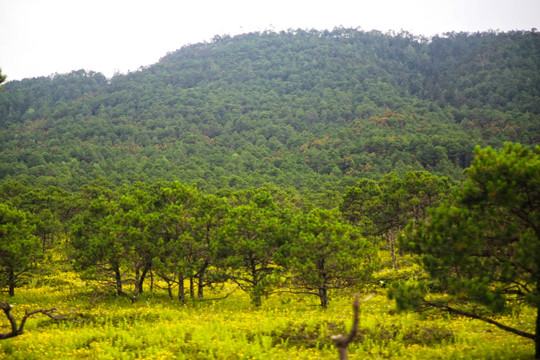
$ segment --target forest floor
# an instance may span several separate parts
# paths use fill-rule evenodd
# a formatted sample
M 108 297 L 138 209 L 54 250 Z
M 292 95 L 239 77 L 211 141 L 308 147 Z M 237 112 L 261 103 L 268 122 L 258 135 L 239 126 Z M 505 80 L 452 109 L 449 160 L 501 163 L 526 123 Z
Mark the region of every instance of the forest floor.
M 317 299 L 288 294 L 276 294 L 264 299 L 261 308 L 252 307 L 246 294 L 239 290 L 222 300 L 211 300 L 234 290 L 233 284 L 207 295 L 207 301 L 189 301 L 184 304 L 168 298 L 163 290 L 145 293 L 133 304 L 129 299 L 110 296 L 96 297 L 89 284 L 81 280 L 73 272 L 52 275 L 18 290 L 14 298 L 2 298 L 14 305 L 12 312 L 18 320 L 28 311 L 54 307 L 64 314 L 82 314 L 76 322 L 56 322 L 39 315 L 29 318 L 23 334 L 14 338 L 0 341 L 0 359 L 191 359 L 337 359 L 337 352 L 329 336 L 348 332 L 352 323 L 352 294 L 335 294 L 326 310 L 317 307 Z M 396 312 L 394 303 L 386 298 L 383 288 L 360 305 L 359 335 L 349 348 L 350 359 L 534 359 L 534 345 L 532 341 L 503 331 L 482 322 L 432 311 L 422 313 Z M 529 308 L 523 308 L 518 311 L 499 317 L 500 321 L 528 331 L 534 331 L 534 310 Z M 0 324 L 0 332 L 10 331 L 5 317 Z M 369 294 L 360 294 L 361 299 Z

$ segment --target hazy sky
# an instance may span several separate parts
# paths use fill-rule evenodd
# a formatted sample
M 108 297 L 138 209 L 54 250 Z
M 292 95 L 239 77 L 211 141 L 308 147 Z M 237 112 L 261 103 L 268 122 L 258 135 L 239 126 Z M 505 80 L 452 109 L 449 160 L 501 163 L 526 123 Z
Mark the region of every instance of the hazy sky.
M 110 77 L 116 72 L 124 72 L 155 63 L 168 52 L 176 50 L 187 44 L 211 40 L 214 35 L 237 34 L 255 31 L 297 29 L 332 29 L 337 26 L 360 28 L 364 30 L 396 31 L 405 30 L 417 35 L 430 36 L 450 31 L 527 30 L 540 27 L 540 0 L 326 0 L 190 0 L 0 0 L 0 70 L 11 80 L 68 72 L 80 69 L 99 71 Z

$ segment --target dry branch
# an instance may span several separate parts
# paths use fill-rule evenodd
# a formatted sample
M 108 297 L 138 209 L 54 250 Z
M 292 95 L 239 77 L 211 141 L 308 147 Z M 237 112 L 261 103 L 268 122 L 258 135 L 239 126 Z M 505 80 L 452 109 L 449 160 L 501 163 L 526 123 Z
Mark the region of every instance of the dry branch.
M 22 318 L 19 326 L 17 326 L 17 322 L 11 313 L 13 306 L 7 303 L 0 301 L 0 307 L 4 312 L 9 322 L 11 327 L 11 331 L 4 333 L 0 333 L 0 340 L 11 338 L 22 334 L 27 320 L 30 317 L 37 314 L 42 314 L 54 320 L 59 321 L 67 321 L 76 322 L 74 318 L 67 317 L 67 316 L 62 314 L 58 314 L 57 309 L 40 309 L 28 312 Z
M 359 315 L 359 309 L 360 303 L 359 298 L 357 293 L 355 299 L 353 303 L 353 325 L 349 334 L 347 335 L 340 335 L 342 334 L 331 336 L 331 338 L 335 344 L 338 349 L 339 357 L 340 360 L 348 360 L 348 347 L 356 335 L 358 331 Z M 361 301 L 364 302 L 370 299 L 374 295 L 369 295 Z
M 338 349 L 339 357 L 340 360 L 348 360 L 348 347 L 356 335 L 358 330 L 358 325 L 359 301 L 358 294 L 356 294 L 355 299 L 353 303 L 353 325 L 351 330 L 348 335 L 335 335 L 331 337 L 335 344 Z

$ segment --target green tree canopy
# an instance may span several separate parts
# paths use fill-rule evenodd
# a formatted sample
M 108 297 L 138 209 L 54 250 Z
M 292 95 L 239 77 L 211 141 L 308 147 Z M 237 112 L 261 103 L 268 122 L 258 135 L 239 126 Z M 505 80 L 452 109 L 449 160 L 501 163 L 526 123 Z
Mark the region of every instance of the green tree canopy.
M 439 283 L 448 292 L 486 305 L 495 311 L 503 309 L 511 301 L 523 301 L 540 310 L 540 147 L 531 148 L 515 144 L 508 143 L 499 151 L 489 148 L 475 150 L 475 158 L 467 173 L 467 179 L 456 193 L 454 199 L 443 204 L 431 213 L 428 219 L 410 223 L 402 239 L 402 247 L 420 255 L 421 261 L 432 279 Z M 536 323 L 536 336 L 517 329 L 501 326 L 503 329 L 536 340 L 536 357 L 540 357 L 540 315 Z M 403 307 L 422 302 L 421 294 L 417 292 L 415 296 L 403 296 L 400 303 Z
M 149 182 L 181 180 L 209 191 L 229 187 L 237 190 L 260 186 L 267 182 L 296 189 L 321 205 L 319 193 L 336 194 L 363 177 L 376 180 L 394 170 L 399 176 L 410 170 L 422 170 L 459 179 L 463 169 L 469 166 L 475 144 L 501 146 L 505 140 L 534 145 L 540 142 L 537 125 L 540 120 L 540 56 L 540 32 L 450 34 L 428 40 L 405 33 L 392 34 L 340 28 L 333 31 L 300 31 L 250 33 L 203 44 L 193 44 L 164 56 L 158 63 L 108 80 L 102 74 L 80 70 L 66 74 L 7 82 L 0 98 L 0 181 L 11 179 L 74 190 L 102 176 L 116 186 L 137 181 Z M 338 203 L 323 205 L 330 209 Z
M 239 287 L 250 294 L 252 305 L 261 306 L 262 296 L 269 294 L 271 276 L 277 269 L 274 263 L 274 256 L 278 250 L 287 240 L 287 230 L 290 216 L 286 208 L 277 203 L 267 187 L 253 190 L 236 193 L 235 200 L 241 202 L 231 210 L 230 216 L 225 225 L 225 230 L 227 234 L 226 240 L 221 245 L 221 256 L 226 259 L 225 263 L 230 271 L 230 278 L 237 283 Z
M 362 237 L 358 228 L 343 221 L 341 213 L 336 209 L 329 210 L 315 209 L 308 214 L 297 216 L 294 223 L 290 242 L 282 246 L 278 259 L 290 273 L 289 285 L 292 292 L 319 296 L 321 307 L 326 308 L 329 303 L 329 290 L 350 287 L 356 285 L 363 280 L 366 280 L 377 265 L 377 257 L 375 245 Z
M 362 179 L 354 186 L 350 188 L 344 196 L 340 208 L 347 220 L 360 228 L 364 236 L 379 237 L 384 237 L 391 253 L 394 267 L 397 268 L 397 260 L 395 254 L 395 245 L 397 236 L 404 228 L 410 219 L 424 219 L 428 207 L 435 205 L 447 196 L 450 186 L 448 179 L 434 175 L 425 171 L 408 171 L 402 177 L 392 171 L 377 182 L 369 179 Z
M 71 230 L 71 244 L 73 251 L 72 255 L 77 269 L 82 270 L 88 270 L 92 277 L 100 279 L 112 279 L 118 295 L 125 295 L 122 285 L 122 271 L 125 265 L 129 265 L 130 245 L 125 238 L 126 230 L 121 221 L 124 212 L 119 205 L 117 195 L 105 189 L 101 189 L 103 193 L 90 202 L 85 210 L 74 218 Z
M 0 203 L 0 272 L 1 276 L 0 280 L 3 286 L 8 286 L 10 296 L 15 295 L 15 288 L 18 284 L 18 280 L 22 274 L 28 271 L 33 263 L 37 260 L 40 248 L 38 238 L 33 233 L 33 228 L 30 224 L 29 218 L 31 214 L 18 209 L 7 203 Z

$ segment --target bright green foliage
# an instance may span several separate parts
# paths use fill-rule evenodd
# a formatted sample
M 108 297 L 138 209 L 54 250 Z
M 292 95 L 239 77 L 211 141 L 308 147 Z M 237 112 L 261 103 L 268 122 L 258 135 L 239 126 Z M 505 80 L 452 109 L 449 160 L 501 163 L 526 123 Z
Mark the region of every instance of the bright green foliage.
M 189 280 L 189 294 L 195 298 L 195 283 L 198 298 L 203 298 L 203 288 L 231 278 L 252 295 L 256 304 L 260 304 L 260 296 L 267 293 L 268 275 L 274 271 L 273 254 L 284 241 L 287 233 L 285 223 L 288 211 L 281 201 L 291 205 L 281 197 L 279 203 L 275 202 L 269 189 L 264 188 L 233 194 L 229 199 L 235 206 L 232 212 L 226 198 L 200 192 L 197 188 L 176 182 L 168 183 L 161 182 L 151 186 L 138 183 L 113 191 L 99 184 L 86 187 L 82 197 L 89 196 L 85 210 L 73 220 L 71 245 L 73 250 L 72 256 L 78 269 L 87 269 L 93 275 L 104 279 L 113 277 L 118 294 L 127 295 L 121 285 L 127 281 L 135 284 L 135 294 L 143 293 L 143 285 L 147 275 L 152 270 L 167 283 L 168 293 L 172 297 L 172 288 L 178 286 L 178 299 L 185 301 L 185 281 Z
M 71 231 L 71 244 L 74 251 L 72 255 L 77 269 L 90 270 L 93 275 L 103 278 L 112 278 L 118 295 L 124 294 L 122 287 L 122 268 L 129 263 L 129 247 L 126 247 L 125 230 L 120 220 L 123 213 L 116 199 L 110 197 L 105 193 L 90 202 L 87 209 L 75 218 Z
M 343 199 L 340 209 L 348 221 L 363 228 L 365 233 L 371 235 L 382 235 L 394 231 L 398 231 L 404 227 L 410 219 L 420 219 L 425 217 L 426 209 L 432 206 L 445 197 L 450 188 L 450 184 L 446 178 L 442 178 L 424 171 L 408 171 L 401 177 L 394 173 L 389 173 L 377 182 L 367 179 L 362 179 L 353 187 L 349 188 Z
M 16 183 L 6 183 L 4 186 L 4 196 L 10 198 L 12 203 L 19 208 L 32 213 L 31 222 L 34 226 L 34 234 L 41 239 L 43 253 L 54 245 L 57 240 L 63 237 L 67 233 L 66 228 L 67 223 L 72 216 L 75 205 L 72 201 L 75 198 L 70 194 L 60 189 L 54 187 L 50 187 L 45 189 L 26 187 Z
M 18 280 L 21 275 L 29 270 L 38 257 L 40 247 L 38 238 L 33 235 L 33 229 L 30 223 L 31 214 L 20 210 L 14 207 L 9 203 L 0 203 L 0 280 L 2 286 L 8 286 L 10 296 L 14 295 Z
M 262 188 L 254 191 L 241 192 L 239 198 L 242 203 L 234 207 L 231 211 L 231 215 L 225 229 L 227 236 L 226 241 L 221 244 L 221 257 L 226 258 L 225 263 L 230 269 L 230 276 L 244 291 L 248 292 L 255 306 L 261 306 L 261 296 L 268 294 L 272 274 L 278 269 L 273 262 L 275 254 L 287 239 L 288 215 L 287 211 L 278 204 L 267 189 Z
M 343 201 L 340 208 L 344 218 L 353 224 L 359 226 L 367 231 L 373 232 L 373 221 L 370 216 L 370 214 L 374 208 L 378 207 L 378 198 L 381 194 L 381 190 L 377 182 L 373 180 L 363 178 L 354 186 L 349 188 L 343 198 Z
M 406 218 L 419 220 L 425 217 L 427 209 L 435 205 L 447 196 L 450 191 L 451 183 L 447 178 L 437 176 L 425 171 L 412 171 L 404 174 L 401 184 L 401 190 L 398 196 L 402 199 L 401 204 L 406 210 Z
M 119 191 L 118 198 L 119 211 L 115 215 L 114 221 L 117 223 L 119 233 L 118 240 L 123 246 L 126 252 L 124 256 L 130 263 L 129 269 L 134 270 L 135 293 L 143 293 L 143 284 L 147 273 L 151 270 L 154 257 L 158 254 L 157 243 L 158 236 L 153 226 L 156 222 L 159 215 L 155 210 L 155 202 L 154 189 L 144 183 L 134 183 L 133 185 L 124 187 Z
M 0 187 L 0 198 L 10 202 L 17 208 L 32 214 L 29 220 L 33 226 L 34 230 L 34 234 L 40 238 L 44 254 L 48 248 L 54 247 L 55 241 L 63 237 L 67 233 L 68 223 L 77 211 L 77 196 L 55 187 L 42 188 L 26 186 L 16 181 L 2 183 Z
M 443 204 L 433 212 L 427 220 L 421 220 L 409 225 L 402 240 L 404 248 L 421 255 L 421 259 L 431 278 L 438 281 L 449 292 L 456 293 L 489 306 L 494 310 L 502 310 L 509 301 L 517 300 L 524 301 L 540 309 L 540 147 L 533 148 L 507 143 L 504 148 L 497 151 L 490 148 L 475 150 L 475 159 L 467 173 L 467 179 L 457 191 L 453 200 Z
M 153 184 L 134 183 L 115 189 L 102 181 L 95 181 L 77 194 L 62 193 L 52 188 L 43 192 L 14 183 L 1 187 L 2 197 L 24 204 L 34 204 L 36 209 L 49 209 L 63 220 L 73 216 L 70 254 L 78 274 L 71 272 L 65 258 L 64 241 L 57 241 L 47 251 L 52 259 L 39 268 L 49 267 L 48 272 L 35 277 L 10 300 L 17 318 L 38 307 L 57 307 L 62 312 L 83 312 L 85 321 L 78 323 L 29 322 L 24 336 L 0 343 L 0 357 L 25 359 L 37 356 L 44 359 L 81 358 L 197 358 L 214 359 L 247 357 L 257 359 L 331 358 L 337 355 L 329 336 L 346 332 L 349 325 L 351 292 L 363 291 L 363 282 L 377 264 L 375 245 L 362 237 L 365 225 L 345 223 L 339 211 L 317 209 L 304 213 L 308 206 L 300 197 L 270 186 L 240 192 L 220 191 L 216 195 L 204 193 L 194 186 L 164 182 Z M 352 357 L 405 358 L 527 358 L 533 351 L 529 338 L 516 338 L 496 329 L 490 332 L 487 324 L 462 318 L 449 322 L 447 317 L 436 313 L 422 314 L 389 312 L 391 304 L 379 294 L 386 290 L 369 281 L 369 292 L 376 295 L 361 305 L 360 336 L 349 348 Z M 424 196 L 414 195 L 431 189 L 430 177 L 420 173 L 410 177 L 389 176 L 378 182 L 363 181 L 377 196 L 364 194 L 357 213 L 369 215 L 365 210 L 383 198 L 382 192 L 395 193 L 412 219 L 417 212 L 422 217 Z M 402 308 L 425 303 L 424 294 L 443 288 L 430 283 L 418 283 L 413 277 L 420 273 L 417 266 L 409 267 L 404 261 L 399 272 L 388 268 L 374 273 L 375 279 L 387 279 L 385 274 L 392 273 L 392 278 L 411 278 L 410 282 L 394 290 Z M 533 328 L 534 308 L 523 303 L 495 319 L 528 332 Z M 117 285 L 121 285 L 121 291 L 135 301 L 106 296 Z M 183 298 L 187 292 L 182 286 L 189 281 L 194 299 Z M 325 288 L 329 312 L 318 307 L 324 300 Z M 205 301 L 197 301 L 196 284 L 201 297 L 203 288 Z M 171 295 L 177 288 L 182 306 Z M 435 294 L 435 299 L 451 299 L 443 294 Z M 249 309 L 250 302 L 259 306 L 256 312 Z M 35 238 L 37 253 L 41 253 L 39 239 Z M 274 289 L 285 280 L 290 280 L 285 287 Z M 255 276 L 248 265 L 254 259 Z M 109 288 L 98 288 L 100 284 L 113 285 Z M 479 197 L 473 185 L 469 191 Z M 136 289 L 144 283 L 146 292 Z M 235 291 L 239 283 L 245 291 Z M 220 287 L 208 286 L 220 281 Z M 371 225 L 379 224 L 374 216 Z M 521 163 L 518 158 L 508 163 Z
M 362 280 L 366 280 L 377 265 L 377 258 L 375 246 L 360 235 L 360 231 L 355 227 L 342 221 L 342 214 L 336 209 L 328 210 L 316 209 L 307 214 L 297 216 L 294 223 L 290 243 L 284 245 L 281 251 L 281 259 L 290 273 L 288 285 L 295 292 L 319 296 L 321 307 L 326 308 L 329 303 L 329 290 L 338 289 L 350 287 L 361 284 Z
M 389 173 L 377 182 L 364 178 L 348 190 L 344 197 L 340 208 L 347 220 L 360 228 L 364 236 L 379 237 L 385 238 L 393 259 L 393 265 L 397 269 L 397 260 L 395 254 L 395 245 L 397 234 L 402 231 L 410 219 L 421 219 L 425 217 L 427 208 L 435 205 L 445 197 L 450 187 L 448 180 L 424 171 L 408 171 L 401 177 L 394 173 Z
M 311 321 L 322 313 L 311 305 L 315 294 L 324 307 L 344 309 L 341 287 L 360 286 L 377 261 L 371 244 L 389 247 L 394 266 L 376 274 L 379 279 L 412 278 L 423 273 L 396 258 L 395 241 L 411 218 L 416 222 L 407 229 L 404 249 L 419 253 L 433 280 L 429 284 L 412 279 L 393 291 L 402 309 L 425 303 L 425 292 L 445 290 L 464 299 L 477 300 L 499 311 L 511 300 L 519 300 L 520 317 L 506 315 L 504 319 L 530 332 L 531 306 L 538 307 L 538 150 L 511 145 L 500 151 L 477 150 L 477 157 L 461 190 L 426 220 L 426 209 L 444 200 L 450 184 L 443 176 L 461 180 L 462 170 L 471 164 L 474 145 L 501 147 L 505 140 L 538 145 L 540 113 L 540 33 L 534 32 L 452 33 L 425 39 L 406 33 L 393 34 L 340 28 L 329 31 L 296 30 L 245 34 L 187 46 L 140 70 L 108 79 L 101 74 L 83 71 L 7 83 L 0 97 L 0 172 L 2 208 L 10 222 L 22 224 L 7 231 L 9 256 L 2 252 L 0 269 L 9 281 L 8 260 L 26 270 L 42 247 L 49 260 L 43 273 L 31 279 L 33 287 L 13 298 L 20 303 L 31 302 L 30 292 L 48 292 L 49 282 L 58 284 L 51 305 L 68 298 L 92 314 L 88 323 L 59 325 L 50 333 L 46 327 L 28 327 L 30 336 L 1 344 L 0 357 L 15 358 L 22 348 L 21 357 L 133 358 L 328 358 L 336 354 L 326 333 L 343 332 L 344 322 L 334 323 L 327 317 Z M 356 357 L 407 358 L 525 358 L 528 350 L 481 346 L 479 340 L 497 344 L 501 336 L 480 326 L 470 334 L 459 321 L 431 327 L 408 323 L 416 314 L 387 314 L 381 310 L 377 322 L 365 317 L 365 343 L 350 345 Z M 90 289 L 70 272 L 61 272 L 63 280 L 53 276 L 58 268 L 65 270 L 72 264 L 87 283 L 112 285 L 118 294 L 133 293 L 144 299 L 116 312 L 110 309 L 124 300 L 89 305 L 84 300 Z M 309 293 L 308 298 L 272 293 L 273 286 L 286 278 L 291 291 Z M 231 297 L 229 305 L 193 299 L 202 296 Z M 334 208 L 350 185 L 340 210 L 350 224 L 344 224 L 336 210 L 319 210 Z M 238 311 L 248 301 L 260 306 L 256 313 Z M 166 298 L 176 288 L 184 306 Z M 70 263 L 66 262 L 65 240 L 69 226 Z M 269 322 L 255 317 L 270 308 Z M 526 338 L 507 342 L 522 349 Z M 438 344 L 436 348 L 419 347 L 420 343 Z M 220 282 L 223 292 L 209 286 Z M 193 302 L 201 311 L 189 309 Z
M 203 298 L 203 289 L 216 283 L 223 282 L 226 278 L 226 270 L 218 266 L 223 263 L 219 257 L 219 253 L 221 245 L 226 235 L 225 224 L 229 215 L 230 207 L 224 198 L 220 198 L 211 194 L 204 194 L 200 193 L 191 218 L 191 234 L 196 244 L 196 249 L 194 261 L 192 265 L 194 275 L 198 283 L 198 290 L 197 294 L 198 298 Z
M 203 194 L 194 187 L 174 182 L 170 184 L 163 184 L 159 189 L 159 197 L 156 211 L 157 217 L 155 225 L 159 240 L 155 263 L 159 275 L 168 283 L 170 296 L 172 296 L 171 287 L 175 282 L 178 286 L 178 299 L 185 301 L 184 279 L 190 279 L 190 296 L 194 298 L 194 278 L 198 281 L 198 297 L 203 298 L 203 288 L 218 279 L 210 268 L 215 262 L 215 252 L 221 238 L 222 225 L 227 211 L 226 203 L 222 200 L 210 195 Z
M 164 184 L 159 187 L 157 203 L 156 231 L 159 238 L 157 246 L 158 251 L 154 259 L 154 266 L 159 276 L 167 282 L 169 294 L 172 298 L 172 292 L 171 288 L 174 283 L 178 284 L 178 297 L 180 301 L 185 301 L 184 279 L 193 277 L 193 263 L 196 257 L 196 244 L 191 233 L 191 223 L 192 209 L 197 200 L 198 194 L 195 188 L 175 182 L 170 184 Z

